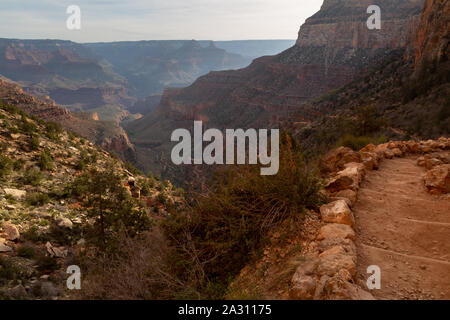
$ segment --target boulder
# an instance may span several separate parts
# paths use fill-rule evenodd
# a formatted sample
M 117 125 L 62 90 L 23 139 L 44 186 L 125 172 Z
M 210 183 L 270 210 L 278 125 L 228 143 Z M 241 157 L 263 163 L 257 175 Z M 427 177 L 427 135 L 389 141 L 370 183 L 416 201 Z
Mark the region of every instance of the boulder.
M 444 194 L 450 192 L 450 164 L 443 164 L 436 167 L 426 173 L 423 179 L 426 187 L 430 193 L 437 194 Z
M 355 233 L 353 229 L 348 225 L 342 224 L 326 224 L 325 226 L 321 227 L 317 238 L 318 240 L 335 239 L 335 238 L 342 239 L 346 239 L 355 240 Z
M 6 195 L 9 195 L 15 198 L 16 199 L 20 199 L 25 197 L 26 195 L 26 191 L 10 188 L 5 188 L 4 191 Z
M 16 286 L 7 290 L 5 293 L 6 296 L 13 299 L 22 299 L 26 298 L 27 294 L 25 287 L 24 287 L 20 284 Z
M 326 250 L 320 254 L 319 253 L 319 258 L 322 258 L 328 255 L 346 254 L 346 253 L 345 249 L 341 246 L 340 245 L 336 245 Z
M 343 254 L 337 253 L 339 254 L 330 254 L 322 256 L 319 260 L 319 263 L 317 269 L 317 274 L 321 276 L 323 275 L 327 275 L 331 277 L 338 273 L 341 269 L 347 270 L 352 279 L 356 276 L 356 256 L 351 255 L 347 254 Z
M 407 148 L 408 146 L 408 151 L 411 153 L 419 153 L 419 144 L 416 142 L 411 140 L 407 142 L 406 143 Z
M 387 159 L 393 159 L 394 157 L 394 152 L 392 150 L 388 149 L 387 149 L 385 150 L 384 151 L 384 157 Z
M 327 294 L 324 298 L 331 300 L 375 300 L 372 294 L 364 290 L 358 286 L 352 283 L 348 279 L 348 273 L 342 270 L 332 277 L 327 277 L 324 287 L 323 292 Z
M 56 220 L 57 226 L 61 228 L 72 229 L 73 225 L 72 221 L 71 220 L 67 218 L 60 217 Z
M 14 225 L 7 223 L 4 228 L 4 232 L 6 235 L 8 240 L 13 241 L 15 241 L 19 239 L 20 237 L 20 233 L 17 227 Z
M 335 238 L 331 238 L 323 239 L 323 240 L 319 242 L 319 244 L 317 248 L 318 249 L 320 253 L 322 253 L 329 250 L 336 246 L 339 246 L 343 248 L 345 252 L 351 255 L 356 255 L 357 252 L 355 243 L 350 239 L 341 238 L 333 237 Z
M 368 145 L 361 149 L 360 152 L 365 153 L 370 152 L 370 153 L 374 152 L 377 148 L 374 144 L 368 144 Z
M 58 248 L 58 247 L 53 246 L 50 242 L 47 242 L 45 245 L 47 252 L 50 256 L 57 258 L 64 258 L 67 256 L 68 252 L 68 250 L 63 247 Z
M 292 283 L 292 286 L 289 291 L 289 295 L 290 299 L 295 300 L 311 300 L 314 298 L 314 294 L 316 289 L 316 281 L 310 276 L 301 276 L 303 277 L 297 279 L 296 281 Z
M 342 190 L 349 189 L 356 191 L 358 189 L 361 182 L 365 174 L 365 168 L 363 164 L 359 163 L 352 162 L 345 164 L 344 170 L 338 172 L 337 175 L 329 179 L 325 186 L 325 188 L 328 192 L 333 193 L 338 192 Z
M 399 148 L 394 148 L 393 150 L 392 148 L 392 153 L 393 153 L 395 157 L 402 157 L 403 155 L 403 153 L 401 149 Z
M 346 201 L 342 200 L 338 200 L 328 204 L 322 205 L 320 208 L 321 217 L 323 222 L 332 223 L 343 224 L 353 226 L 355 222 L 353 214 L 346 202 Z
M 14 250 L 12 248 L 8 246 L 3 243 L 0 242 L 0 253 L 12 252 L 10 251 Z
M 9 211 L 17 210 L 15 209 L 17 208 L 13 205 L 7 204 L 6 206 L 5 204 L 5 209 Z
M 325 186 L 326 191 L 330 192 L 331 193 L 335 193 L 343 190 L 352 189 L 356 189 L 355 184 L 354 186 L 354 181 L 351 177 L 344 175 L 339 175 L 337 176 L 332 178 L 328 180 Z
M 308 260 L 297 267 L 296 271 L 291 280 L 292 286 L 289 291 L 289 295 L 291 299 L 296 300 L 310 300 L 314 298 L 314 294 L 316 289 L 316 282 L 314 279 L 314 274 L 318 264 L 318 258 L 313 258 Z
M 345 147 L 340 147 L 333 150 L 328 153 L 320 160 L 319 165 L 320 170 L 323 175 L 331 173 L 336 172 L 343 169 L 345 164 L 351 162 L 361 162 L 361 155 L 357 152 L 356 152 L 349 148 Z
M 435 167 L 439 165 L 444 164 L 442 161 L 436 158 L 427 158 L 429 159 L 425 159 L 425 168 L 429 170 L 430 170 Z
M 376 153 L 370 152 L 361 152 L 362 160 L 363 165 L 364 165 L 367 170 L 377 170 L 379 167 L 379 163 L 378 156 Z
M 348 189 L 344 190 L 342 190 L 334 194 L 333 193 L 333 197 L 339 197 L 348 199 L 351 203 L 352 205 L 356 203 L 357 199 L 357 194 L 355 191 Z

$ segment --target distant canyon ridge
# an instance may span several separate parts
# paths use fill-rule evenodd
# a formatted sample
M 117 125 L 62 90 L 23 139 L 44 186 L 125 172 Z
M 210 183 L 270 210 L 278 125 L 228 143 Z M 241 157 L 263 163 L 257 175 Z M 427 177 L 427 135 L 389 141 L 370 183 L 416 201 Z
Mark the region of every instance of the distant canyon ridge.
M 253 59 L 266 54 L 275 54 L 293 45 L 294 40 L 284 40 L 224 41 L 220 42 L 187 40 L 183 41 L 147 41 L 79 44 L 70 41 L 54 40 L 34 40 L 0 39 L 0 75 L 17 83 L 28 93 L 38 96 L 47 96 L 73 111 L 96 113 L 100 120 L 122 121 L 130 113 L 148 114 L 158 103 L 163 90 L 168 87 L 187 87 L 199 77 L 211 71 L 242 68 L 250 64 Z

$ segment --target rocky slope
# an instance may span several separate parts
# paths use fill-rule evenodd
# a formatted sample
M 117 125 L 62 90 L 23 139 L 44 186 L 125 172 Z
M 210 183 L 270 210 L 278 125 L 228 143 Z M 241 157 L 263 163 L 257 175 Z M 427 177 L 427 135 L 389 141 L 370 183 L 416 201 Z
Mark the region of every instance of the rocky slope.
M 193 120 L 203 120 L 208 127 L 223 128 L 278 126 L 282 120 L 289 119 L 292 112 L 298 113 L 298 121 L 309 121 L 323 114 L 303 104 L 306 100 L 343 85 L 359 77 L 372 66 L 383 60 L 389 53 L 404 49 L 410 40 L 424 1 L 397 1 L 387 0 L 379 2 L 382 12 L 383 29 L 379 30 L 368 30 L 366 25 L 368 1 L 325 1 L 320 11 L 312 17 L 301 27 L 296 45 L 279 55 L 257 59 L 247 68 L 235 71 L 213 72 L 198 79 L 192 86 L 182 89 L 165 90 L 160 105 L 154 112 L 130 125 L 128 130 L 132 140 L 138 146 L 142 146 L 142 158 L 147 158 L 151 153 L 162 157 L 167 151 L 167 143 L 170 139 L 170 133 L 176 128 L 189 126 Z M 161 148 L 147 148 L 150 138 L 153 145 L 161 145 Z M 145 165 L 143 160 L 139 165 Z
M 82 138 L 56 128 L 35 117 L 29 117 L 16 107 L 4 105 L 0 106 L 0 299 L 55 299 L 67 296 L 68 292 L 65 283 L 67 266 L 72 264 L 75 253 L 85 249 L 85 228 L 93 222 L 87 215 L 88 208 L 83 206 L 81 198 L 70 192 L 75 187 L 74 180 L 90 170 L 104 170 L 111 164 L 115 174 L 121 177 L 124 186 L 132 196 L 140 202 L 146 214 L 165 216 L 168 203 L 176 204 L 181 199 L 175 195 L 170 184 L 154 181 L 152 186 L 144 190 L 144 183 L 147 178 L 136 172 L 132 173 L 120 160 L 112 158 L 108 153 Z
M 117 123 L 89 120 L 83 117 L 77 117 L 72 114 L 65 108 L 56 105 L 54 101 L 47 97 L 38 98 L 24 92 L 19 86 L 0 79 L 0 100 L 4 103 L 18 106 L 23 111 L 47 121 L 54 121 L 59 123 L 65 128 L 89 139 L 109 151 L 113 151 L 124 159 L 134 159 L 134 148 L 130 142 L 127 135 Z

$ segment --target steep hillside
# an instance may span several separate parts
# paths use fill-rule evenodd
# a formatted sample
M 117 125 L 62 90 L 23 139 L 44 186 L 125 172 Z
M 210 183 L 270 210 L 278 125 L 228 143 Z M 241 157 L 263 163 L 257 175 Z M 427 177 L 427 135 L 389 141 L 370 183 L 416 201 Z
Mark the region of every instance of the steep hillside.
M 3 103 L 15 105 L 23 111 L 47 121 L 54 121 L 59 123 L 65 128 L 87 138 L 106 149 L 114 152 L 123 158 L 134 159 L 134 149 L 128 139 L 127 135 L 117 123 L 113 122 L 96 121 L 81 117 L 77 117 L 72 114 L 66 109 L 56 105 L 54 101 L 47 97 L 38 98 L 25 93 L 19 86 L 6 81 L 0 80 L 0 99 Z
M 75 257 L 96 246 L 95 234 L 103 233 L 103 243 L 116 227 L 125 226 L 129 232 L 143 227 L 146 220 L 166 216 L 168 207 L 176 205 L 181 198 L 175 195 L 170 183 L 162 183 L 142 175 L 133 168 L 112 157 L 106 152 L 84 139 L 64 131 L 53 123 L 47 123 L 35 117 L 30 117 L 16 107 L 2 104 L 0 108 L 0 299 L 55 299 L 64 297 L 70 294 L 65 285 L 67 266 L 73 264 Z M 102 205 L 107 217 L 99 216 L 94 209 L 97 205 L 92 195 L 103 188 L 104 192 L 102 196 L 105 201 Z M 108 181 L 101 180 L 104 175 Z

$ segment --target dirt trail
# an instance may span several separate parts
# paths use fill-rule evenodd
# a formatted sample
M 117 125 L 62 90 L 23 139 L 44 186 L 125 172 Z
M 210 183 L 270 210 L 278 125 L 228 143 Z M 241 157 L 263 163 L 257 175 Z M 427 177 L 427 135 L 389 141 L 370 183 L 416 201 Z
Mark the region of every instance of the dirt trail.
M 356 219 L 358 258 L 358 272 L 360 279 L 364 284 L 369 276 L 366 272 L 368 266 L 377 264 L 381 269 L 381 289 L 370 291 L 378 299 L 450 299 L 450 198 L 428 195 L 421 179 L 426 170 L 416 165 L 416 156 L 383 161 L 378 171 L 369 171 L 358 193 L 358 200 L 354 207 L 354 214 Z

